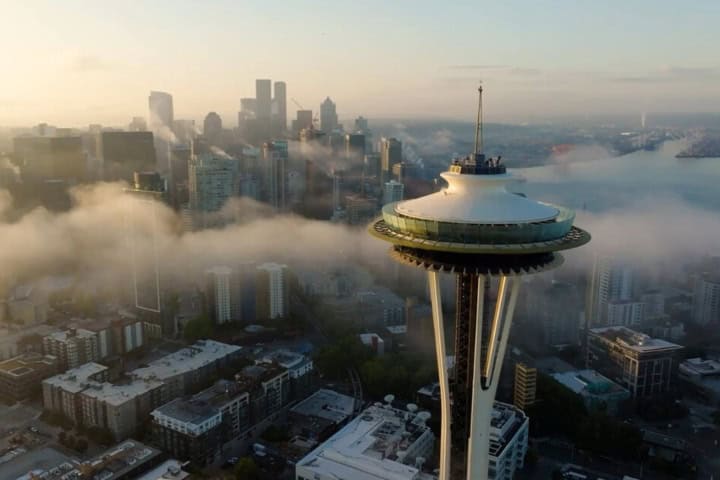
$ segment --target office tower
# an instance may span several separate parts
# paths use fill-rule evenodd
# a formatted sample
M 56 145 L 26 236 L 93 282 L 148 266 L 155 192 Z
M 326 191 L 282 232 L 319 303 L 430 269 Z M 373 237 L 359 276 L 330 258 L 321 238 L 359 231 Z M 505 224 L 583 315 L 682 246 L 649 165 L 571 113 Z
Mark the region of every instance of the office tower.
M 270 79 L 256 79 L 256 93 L 255 116 L 256 119 L 269 121 L 271 117 L 272 105 L 272 83 Z
M 224 222 L 216 215 L 230 198 L 238 192 L 237 184 L 239 176 L 239 163 L 235 158 L 212 155 L 206 153 L 197 155 L 190 159 L 188 167 L 189 207 L 192 213 L 194 228 L 219 225 Z
M 15 155 L 20 161 L 20 170 L 23 181 L 31 183 L 42 182 L 50 180 L 62 180 L 68 183 L 82 182 L 86 177 L 86 155 L 83 150 L 82 137 L 32 136 L 21 136 L 13 139 L 13 150 Z
M 637 328 L 643 326 L 645 315 L 645 304 L 641 302 L 637 302 L 626 300 L 615 300 L 607 302 L 607 326 L 623 326 Z
M 365 136 L 362 134 L 345 134 L 345 156 L 348 161 L 359 163 L 365 157 Z
M 474 153 L 464 158 L 455 160 L 442 176 L 448 183 L 447 189 L 419 198 L 387 205 L 382 210 L 382 217 L 369 227 L 370 234 L 393 244 L 392 256 L 398 261 L 427 269 L 432 303 L 441 398 L 441 434 L 439 480 L 487 478 L 489 471 L 489 436 L 493 406 L 515 306 L 523 275 L 550 269 L 559 265 L 562 259 L 558 251 L 579 247 L 590 240 L 589 234 L 573 225 L 574 212 L 564 207 L 534 201 L 507 191 L 506 186 L 515 179 L 498 159 L 487 159 L 482 152 L 482 88 L 480 88 Z M 456 277 L 455 363 L 452 384 L 448 378 L 448 373 L 439 276 L 440 272 L 453 272 Z M 392 158 L 386 148 L 386 160 Z
M 147 131 L 147 123 L 144 117 L 134 117 L 128 126 L 128 131 L 133 132 L 142 132 Z
M 369 153 L 364 156 L 363 173 L 364 177 L 375 177 L 379 178 L 381 173 L 381 155 L 377 153 Z
M 421 167 L 418 163 L 404 162 L 396 163 L 392 167 L 392 174 L 398 182 L 405 183 L 409 180 L 417 179 L 421 177 Z
M 695 284 L 692 308 L 692 321 L 698 325 L 704 325 L 720 323 L 720 276 L 706 275 L 697 279 Z
M 351 225 L 363 225 L 370 221 L 376 216 L 378 209 L 378 204 L 376 198 L 355 194 L 349 194 L 344 196 L 344 204 L 347 223 Z
M 577 345 L 579 340 L 579 331 L 582 307 L 577 289 L 574 285 L 553 280 L 550 284 L 541 282 L 527 293 L 527 319 L 530 324 L 537 325 L 542 335 L 538 337 L 536 347 L 554 347 L 559 348 L 571 345 Z
M 667 341 L 653 338 L 625 327 L 602 327 L 589 330 L 587 340 L 587 367 L 596 370 L 629 390 L 633 398 L 651 397 L 669 391 L 677 373 L 677 356 L 683 347 Z
M 537 384 L 537 370 L 521 362 L 515 364 L 514 391 L 513 404 L 519 409 L 523 411 L 535 403 Z
M 287 179 L 288 157 L 288 146 L 287 141 L 279 140 L 274 141 L 263 144 L 263 156 L 265 183 L 265 198 L 268 203 L 275 208 L 281 211 L 287 209 Z
M 273 133 L 276 135 L 281 135 L 287 130 L 287 107 L 286 86 L 286 82 L 279 81 L 274 83 L 274 91 L 273 104 L 274 108 L 273 115 Z
M 588 327 L 607 325 L 607 303 L 612 300 L 617 301 L 630 300 L 632 295 L 632 269 L 627 265 L 622 263 L 619 259 L 608 257 L 596 256 L 587 289 L 586 313 L 585 317 Z
M 641 294 L 640 301 L 645 304 L 644 313 L 646 319 L 651 321 L 665 318 L 665 295 L 660 290 L 654 289 L 650 289 Z
M 173 99 L 171 95 L 167 93 L 158 91 L 151 91 L 149 98 L 149 123 L 151 131 L 157 135 L 166 134 L 162 132 L 164 127 L 168 130 L 172 129 L 174 120 Z M 161 138 L 168 140 L 166 137 Z
M 404 190 L 404 185 L 401 183 L 394 180 L 389 181 L 384 184 L 383 200 L 382 204 L 387 205 L 388 203 L 397 202 L 403 200 Z
M 247 97 L 245 98 L 241 98 L 240 101 L 241 108 L 240 111 L 252 116 L 254 116 L 256 112 L 257 106 L 257 99 L 252 97 Z
M 130 184 L 133 180 L 133 171 L 151 171 L 157 169 L 157 159 L 152 132 L 130 132 L 114 131 L 112 132 L 102 132 L 99 137 L 99 153 L 103 174 L 103 179 L 107 181 L 125 180 Z
M 380 181 L 381 185 L 390 180 L 392 172 L 393 166 L 398 163 L 402 162 L 402 143 L 395 138 L 387 138 L 383 137 L 381 140 L 380 151 L 381 164 Z
M 205 271 L 206 279 L 206 299 L 208 312 L 212 321 L 218 325 L 224 324 L 234 320 L 233 313 L 237 312 L 237 308 L 233 309 L 232 303 L 237 292 L 233 292 L 233 273 L 231 268 L 223 266 L 218 266 Z
M 287 265 L 272 263 L 265 263 L 257 266 L 257 276 L 256 287 L 257 299 L 256 314 L 258 320 L 263 320 L 285 318 L 289 315 L 289 271 Z
M 205 117 L 203 125 L 203 135 L 208 142 L 212 145 L 217 145 L 221 142 L 222 128 L 222 118 L 215 112 L 210 112 Z
M 312 110 L 298 110 L 296 113 L 296 119 L 292 123 L 292 130 L 294 134 L 299 135 L 300 131 L 304 129 L 309 129 L 313 127 L 313 115 Z
M 362 116 L 360 116 L 355 119 L 355 130 L 360 132 L 364 132 L 369 130 L 368 124 L 368 120 Z
M 320 107 L 320 129 L 328 134 L 339 127 L 335 103 L 328 97 L 325 98 Z
M 176 146 L 177 144 L 188 145 L 198 137 L 199 130 L 195 123 L 195 120 L 189 119 L 177 119 L 173 121 L 172 132 L 175 136 L 174 141 L 169 142 Z M 169 139 L 173 141 L 173 138 Z

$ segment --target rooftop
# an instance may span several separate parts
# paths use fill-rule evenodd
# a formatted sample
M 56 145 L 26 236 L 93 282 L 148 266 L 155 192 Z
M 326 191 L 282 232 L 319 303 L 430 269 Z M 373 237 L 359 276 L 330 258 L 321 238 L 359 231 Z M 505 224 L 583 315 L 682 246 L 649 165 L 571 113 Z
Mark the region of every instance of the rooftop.
M 166 461 L 149 471 L 134 479 L 135 480 L 183 480 L 191 476 L 190 474 L 182 470 L 183 464 L 177 460 L 171 459 Z
M 268 352 L 257 363 L 276 363 L 287 369 L 293 369 L 301 367 L 311 361 L 310 357 L 285 349 L 279 349 Z
M 226 344 L 211 340 L 199 340 L 194 345 L 184 348 L 162 358 L 152 362 L 145 367 L 139 368 L 133 371 L 132 375 L 138 378 L 152 378 L 163 380 L 198 369 L 204 366 L 212 363 L 229 355 L 240 351 L 242 347 Z
M 501 456 L 504 449 L 513 439 L 523 426 L 528 424 L 528 419 L 524 412 L 512 405 L 496 401 L 494 401 L 490 430 L 490 455 L 497 457 Z
M 107 382 L 100 383 L 98 382 L 87 382 L 83 395 L 93 398 L 111 405 L 121 405 L 135 398 L 162 386 L 162 381 L 151 379 L 134 379 L 128 382 L 119 384 L 114 384 Z
M 0 373 L 14 377 L 20 377 L 34 372 L 39 369 L 44 370 L 54 368 L 57 364 L 57 358 L 50 355 L 42 355 L 34 353 L 25 353 L 16 357 L 0 362 Z
M 93 381 L 92 377 L 109 369 L 105 366 L 94 362 L 90 362 L 69 370 L 64 373 L 46 379 L 43 383 L 47 383 L 63 389 L 70 393 L 78 393 L 86 389 L 89 382 Z
M 592 369 L 581 370 L 552 374 L 551 376 L 565 387 L 577 394 L 590 395 L 603 395 L 623 392 L 627 392 L 626 389 Z
M 370 407 L 304 458 L 297 463 L 297 467 L 320 473 L 326 476 L 359 480 L 377 480 L 381 479 L 404 480 L 415 480 L 423 477 L 422 472 L 414 466 L 402 463 L 404 452 L 425 434 L 433 435 L 425 423 L 424 416 L 396 409 L 386 405 L 376 405 Z
M 605 327 L 590 329 L 591 333 L 622 345 L 638 353 L 645 353 L 654 351 L 673 350 L 684 348 L 680 345 L 676 344 L 660 339 L 653 338 L 645 334 L 620 326 L 614 326 L 612 327 Z
M 190 398 L 177 398 L 159 407 L 152 412 L 153 416 L 160 415 L 176 420 L 183 423 L 199 426 L 214 417 L 220 414 L 219 408 L 210 404 Z
M 338 424 L 343 422 L 352 415 L 355 405 L 355 398 L 327 389 L 321 389 L 316 392 L 293 407 L 291 410 L 294 414 L 325 419 Z
M 63 342 L 67 342 L 72 340 L 76 338 L 91 338 L 95 336 L 95 332 L 81 328 L 72 328 L 70 329 L 53 332 L 46 336 L 56 341 Z

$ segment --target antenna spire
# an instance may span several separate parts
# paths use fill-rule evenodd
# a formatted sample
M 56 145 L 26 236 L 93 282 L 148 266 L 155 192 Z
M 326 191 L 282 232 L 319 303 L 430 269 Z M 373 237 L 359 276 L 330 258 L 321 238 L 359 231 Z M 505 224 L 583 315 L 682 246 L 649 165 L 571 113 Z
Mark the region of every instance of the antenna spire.
M 478 107 L 476 127 L 475 137 L 474 156 L 477 162 L 479 157 L 484 157 L 483 152 L 483 129 L 482 106 L 482 94 L 483 90 L 481 81 L 478 87 Z

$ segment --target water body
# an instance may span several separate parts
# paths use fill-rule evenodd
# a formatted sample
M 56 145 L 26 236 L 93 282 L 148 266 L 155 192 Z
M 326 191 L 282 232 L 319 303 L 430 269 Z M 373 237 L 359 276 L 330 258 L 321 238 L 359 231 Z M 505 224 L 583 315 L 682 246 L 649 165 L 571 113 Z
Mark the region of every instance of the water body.
M 517 186 L 513 190 L 525 193 L 532 198 L 562 204 L 578 210 L 599 213 L 616 210 L 641 203 L 651 203 L 666 204 L 671 201 L 684 204 L 693 209 L 720 211 L 720 158 L 678 159 L 674 156 L 685 147 L 684 141 L 671 141 L 664 144 L 657 151 L 640 151 L 618 157 L 595 160 L 553 164 L 515 170 L 528 181 Z

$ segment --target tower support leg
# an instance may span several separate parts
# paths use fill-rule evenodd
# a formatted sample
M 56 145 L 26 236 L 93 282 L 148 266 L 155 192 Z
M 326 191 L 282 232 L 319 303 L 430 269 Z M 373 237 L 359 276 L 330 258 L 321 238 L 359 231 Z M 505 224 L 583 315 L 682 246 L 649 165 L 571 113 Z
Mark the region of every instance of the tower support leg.
M 467 480 L 483 480 L 488 478 L 489 464 L 489 433 L 493 406 L 500 374 L 509 336 L 512 319 L 519 291 L 521 280 L 519 276 L 513 277 L 510 281 L 507 276 L 502 276 L 499 283 L 498 296 L 489 332 L 482 332 L 483 295 L 478 294 L 478 314 L 474 342 L 474 373 L 472 385 L 472 408 L 467 453 Z M 486 340 L 487 348 L 486 355 L 482 350 L 483 335 L 489 336 Z M 512 284 L 508 289 L 508 283 Z
M 437 480 L 450 480 L 450 462 L 451 458 L 450 431 L 451 426 L 450 411 L 450 397 L 446 355 L 446 349 L 441 297 L 440 291 L 439 274 L 432 270 L 428 272 L 428 281 L 430 292 L 434 332 L 436 356 L 441 399 L 441 423 L 440 446 L 439 475 Z

